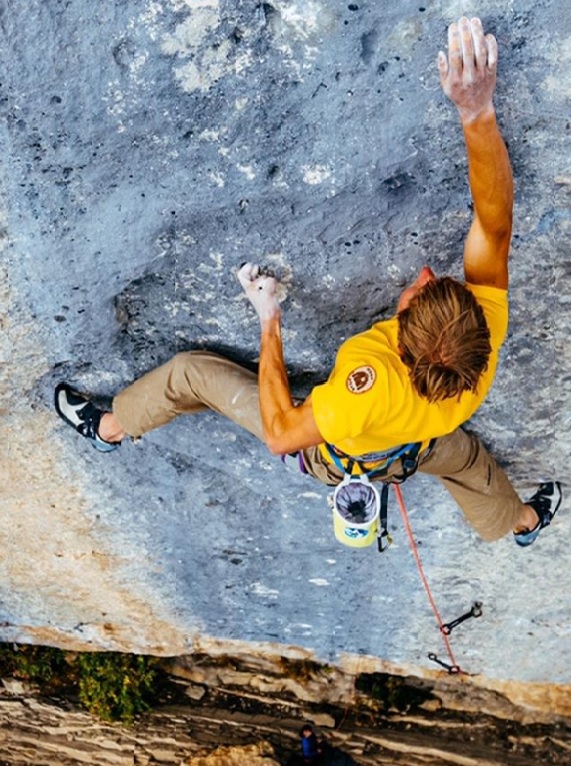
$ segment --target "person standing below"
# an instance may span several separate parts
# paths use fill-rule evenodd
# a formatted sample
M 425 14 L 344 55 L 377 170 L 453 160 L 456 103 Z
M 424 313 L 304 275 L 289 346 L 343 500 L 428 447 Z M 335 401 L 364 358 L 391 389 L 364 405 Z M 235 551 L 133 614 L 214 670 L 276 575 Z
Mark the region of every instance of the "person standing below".
M 316 764 L 320 761 L 321 751 L 317 737 L 311 725 L 305 723 L 300 732 L 300 736 L 302 756 L 304 764 Z
M 438 277 L 425 265 L 414 282 L 399 295 L 396 315 L 343 343 L 327 382 L 316 386 L 301 405 L 293 400 L 284 363 L 277 279 L 260 273 L 258 267 L 248 262 L 238 272 L 239 281 L 261 320 L 261 338 L 258 376 L 210 352 L 184 352 L 147 374 L 117 395 L 113 402 L 113 412 L 102 412 L 64 382 L 56 388 L 56 408 L 60 416 L 102 451 L 115 449 L 126 436 L 138 437 L 178 416 L 210 408 L 228 417 L 264 441 L 273 454 L 286 455 L 304 471 L 328 485 L 339 485 L 347 471 L 375 472 L 373 480 L 400 480 L 416 470 L 439 477 L 481 539 L 493 541 L 513 531 L 516 544 L 528 547 L 551 522 L 562 501 L 561 484 L 556 481 L 543 482 L 525 504 L 519 498 L 504 472 L 476 436 L 461 428 L 482 403 L 492 385 L 508 321 L 508 256 L 512 230 L 513 180 L 508 154 L 498 128 L 493 102 L 498 52 L 494 35 L 485 35 L 480 20 L 463 18 L 448 27 L 448 56 L 439 52 L 438 66 L 443 90 L 457 108 L 465 140 L 474 213 L 463 254 L 465 283 L 447 276 Z

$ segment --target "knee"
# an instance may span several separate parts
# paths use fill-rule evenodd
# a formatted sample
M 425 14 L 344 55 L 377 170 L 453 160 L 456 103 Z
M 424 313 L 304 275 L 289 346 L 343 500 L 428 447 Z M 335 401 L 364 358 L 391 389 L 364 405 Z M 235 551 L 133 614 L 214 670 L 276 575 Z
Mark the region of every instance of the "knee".
M 219 356 L 209 352 L 197 350 L 179 352 L 171 359 L 170 363 L 174 371 L 184 371 L 190 366 L 196 366 L 203 360 L 210 360 Z
M 185 374 L 191 365 L 192 363 L 192 352 L 185 351 L 187 352 L 179 352 L 166 363 L 166 368 L 168 369 L 169 379 L 176 379 Z
M 474 530 L 483 542 L 488 543 L 495 542 L 507 535 L 510 530 L 505 531 L 502 529 L 498 529 L 487 527 L 478 527 L 475 525 L 473 525 Z
M 208 395 L 208 389 L 213 385 L 223 380 L 229 368 L 232 364 L 222 356 L 208 351 L 198 350 L 178 352 L 170 361 L 169 377 L 174 388 L 185 388 L 189 386 L 194 393 L 200 397 Z
M 171 359 L 171 363 L 173 367 L 183 367 L 187 365 L 193 356 L 196 352 L 190 351 L 182 351 L 184 352 L 179 352 Z

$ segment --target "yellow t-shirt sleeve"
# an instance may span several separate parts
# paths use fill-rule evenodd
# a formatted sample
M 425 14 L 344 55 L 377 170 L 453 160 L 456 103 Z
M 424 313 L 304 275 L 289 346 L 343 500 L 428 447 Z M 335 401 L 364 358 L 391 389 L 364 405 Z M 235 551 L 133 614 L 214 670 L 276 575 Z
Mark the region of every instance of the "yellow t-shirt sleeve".
M 466 286 L 473 294 L 483 309 L 490 332 L 492 349 L 496 352 L 504 341 L 507 333 L 509 316 L 508 303 L 508 291 L 504 289 L 488 286 L 475 285 L 467 283 Z
M 386 373 L 382 365 L 365 361 L 360 363 L 347 363 L 335 368 L 327 382 L 314 388 L 311 395 L 313 415 L 319 431 L 326 442 L 336 444 L 346 439 L 352 439 L 366 431 L 372 422 L 384 418 L 388 404 L 385 385 Z

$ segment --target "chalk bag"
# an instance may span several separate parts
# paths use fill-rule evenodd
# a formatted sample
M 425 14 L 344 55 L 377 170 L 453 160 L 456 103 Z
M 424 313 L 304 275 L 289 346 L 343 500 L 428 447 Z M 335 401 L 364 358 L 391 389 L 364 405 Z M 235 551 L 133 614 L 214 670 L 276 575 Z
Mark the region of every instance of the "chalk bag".
M 381 500 L 379 492 L 366 475 L 352 475 L 346 474 L 342 482 L 336 486 L 332 500 L 332 507 L 335 537 L 340 542 L 351 547 L 367 547 L 374 543 L 379 533 Z

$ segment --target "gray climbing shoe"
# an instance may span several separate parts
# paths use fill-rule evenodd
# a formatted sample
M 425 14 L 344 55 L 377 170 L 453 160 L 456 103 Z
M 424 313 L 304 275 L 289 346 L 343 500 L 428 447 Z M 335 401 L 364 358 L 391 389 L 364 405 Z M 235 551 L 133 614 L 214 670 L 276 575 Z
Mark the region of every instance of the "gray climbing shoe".
M 55 390 L 55 408 L 59 416 L 78 433 L 88 439 L 94 448 L 102 452 L 114 451 L 120 446 L 120 442 L 111 443 L 104 440 L 98 434 L 99 423 L 104 412 L 96 407 L 83 395 L 75 391 L 65 383 L 60 383 Z
M 549 526 L 555 514 L 558 510 L 560 506 L 562 498 L 562 491 L 560 482 L 546 482 L 541 484 L 536 492 L 526 503 L 535 510 L 539 518 L 537 525 L 532 530 L 528 530 L 514 534 L 515 543 L 525 548 L 533 543 L 543 528 Z

